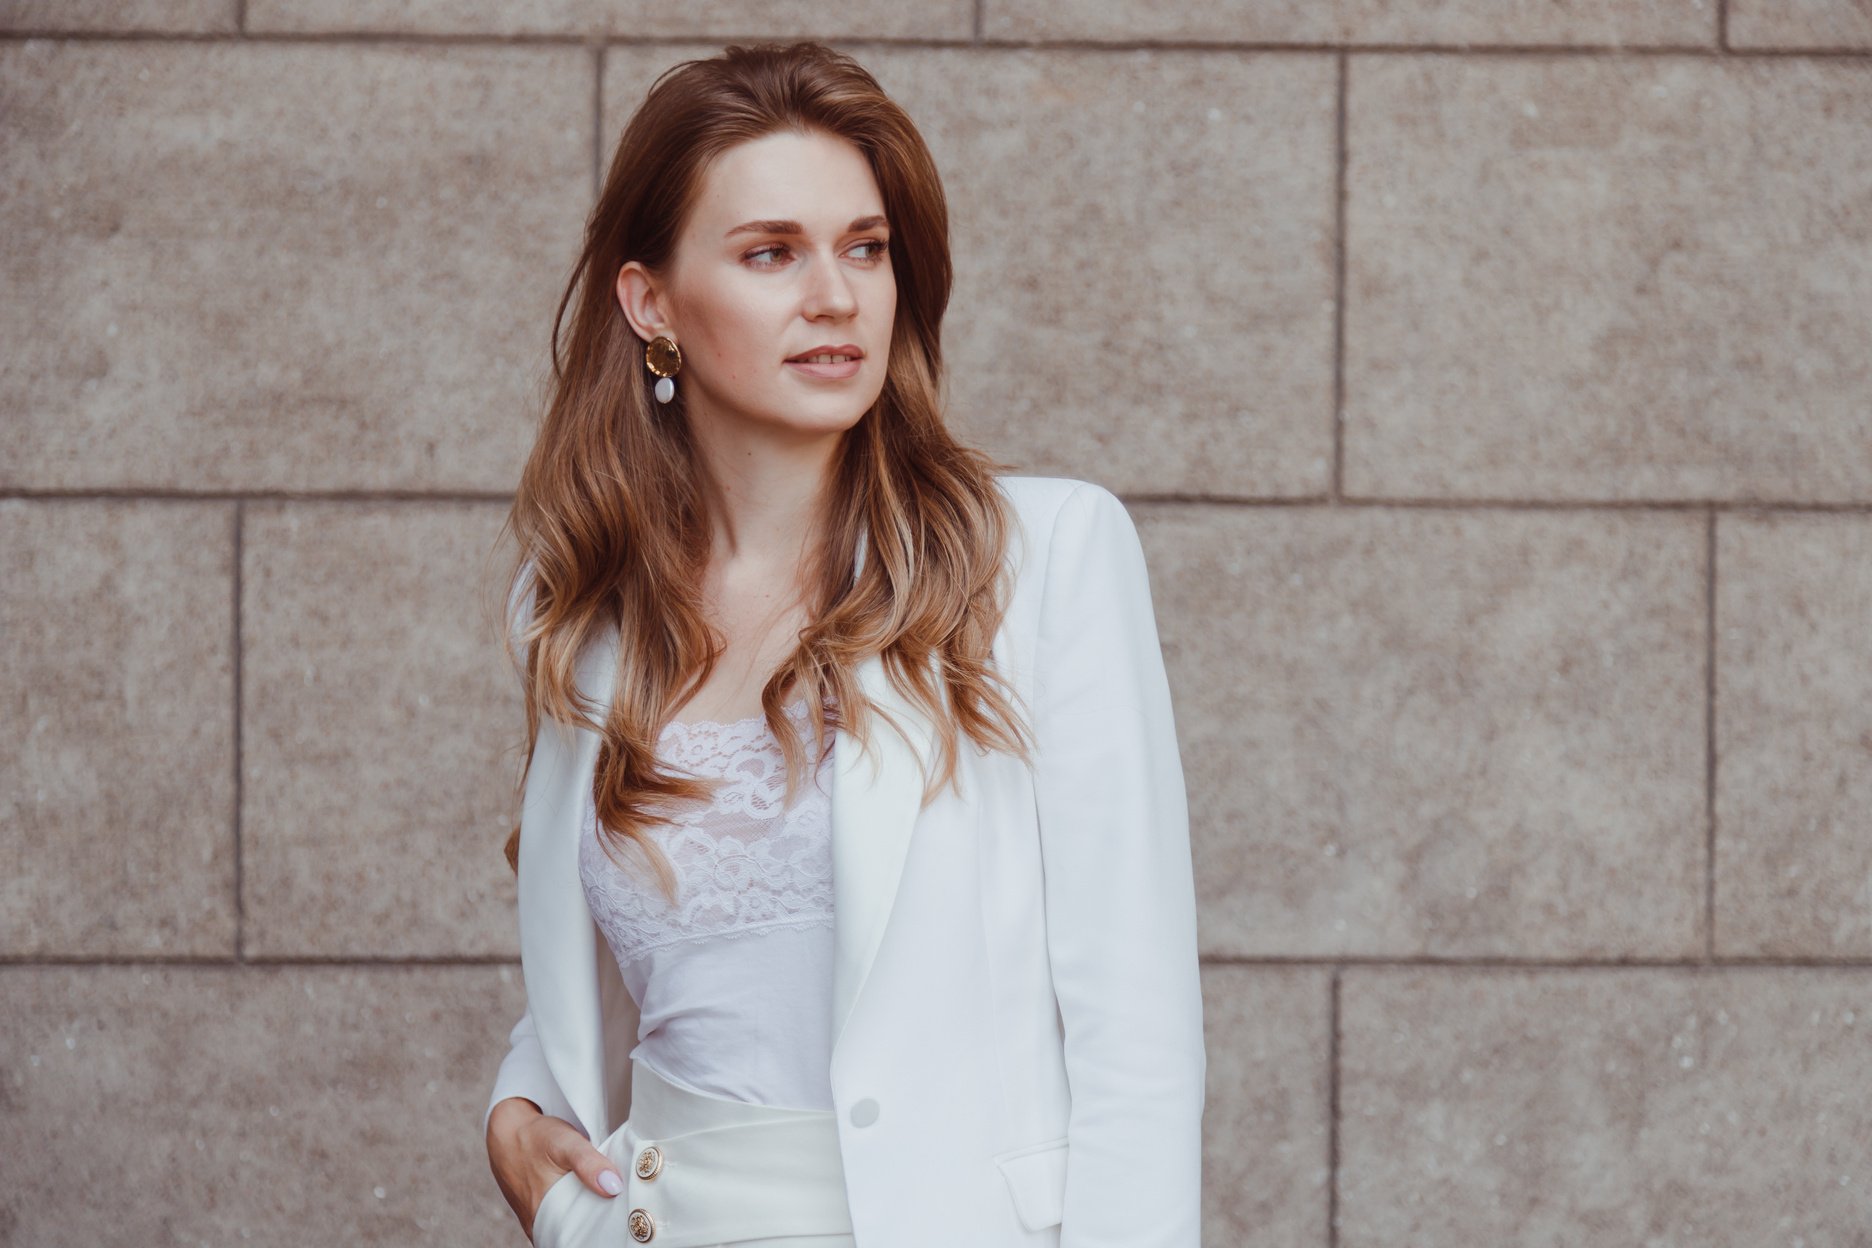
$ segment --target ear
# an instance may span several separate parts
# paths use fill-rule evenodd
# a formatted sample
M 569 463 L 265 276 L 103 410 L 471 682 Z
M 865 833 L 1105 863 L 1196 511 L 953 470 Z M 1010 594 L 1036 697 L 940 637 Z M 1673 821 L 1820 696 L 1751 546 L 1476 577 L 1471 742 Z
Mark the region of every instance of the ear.
M 662 294 L 657 280 L 639 261 L 632 260 L 620 267 L 615 288 L 617 301 L 632 328 L 645 343 L 662 333 L 675 338 L 673 326 L 664 315 Z

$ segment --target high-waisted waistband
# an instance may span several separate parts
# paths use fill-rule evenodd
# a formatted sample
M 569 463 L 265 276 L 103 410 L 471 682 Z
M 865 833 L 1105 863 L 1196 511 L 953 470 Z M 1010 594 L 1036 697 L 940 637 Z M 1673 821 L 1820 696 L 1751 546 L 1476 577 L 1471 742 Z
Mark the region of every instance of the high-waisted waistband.
M 831 1110 L 783 1108 L 748 1103 L 692 1089 L 664 1078 L 643 1060 L 632 1063 L 632 1097 L 628 1121 L 598 1146 L 615 1162 L 627 1185 L 616 1198 L 591 1192 L 574 1173 L 564 1176 L 547 1192 L 534 1219 L 535 1248 L 582 1248 L 586 1245 L 645 1243 L 662 1248 L 699 1248 L 749 1239 L 851 1235 L 851 1228 L 835 1116 Z

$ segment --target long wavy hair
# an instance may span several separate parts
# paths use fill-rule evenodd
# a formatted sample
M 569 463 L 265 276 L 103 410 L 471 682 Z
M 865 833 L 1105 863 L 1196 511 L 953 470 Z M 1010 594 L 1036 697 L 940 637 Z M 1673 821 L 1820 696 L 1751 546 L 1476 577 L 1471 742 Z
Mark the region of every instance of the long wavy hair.
M 646 834 L 664 803 L 708 799 L 713 782 L 658 766 L 659 729 L 707 679 L 723 648 L 701 600 L 712 527 L 682 398 L 655 403 L 644 348 L 615 299 L 615 276 L 629 259 L 664 273 L 709 162 L 734 145 L 784 130 L 825 132 L 853 143 L 868 160 L 890 222 L 897 305 L 884 385 L 876 402 L 841 439 L 819 509 L 820 529 L 802 584 L 811 623 L 761 693 L 762 712 L 785 753 L 788 802 L 808 779 L 808 758 L 785 709 L 804 697 L 815 756 L 835 727 L 851 731 L 867 752 L 875 716 L 855 677 L 857 664 L 879 654 L 892 685 L 938 727 L 922 803 L 955 778 L 959 735 L 1031 762 L 1032 735 L 1017 693 L 994 669 L 990 648 L 1006 607 L 1011 510 L 993 477 L 1009 467 L 954 439 L 943 422 L 940 328 L 952 284 L 946 199 L 932 156 L 908 116 L 855 60 L 815 41 L 728 46 L 717 56 L 672 65 L 653 84 L 619 140 L 552 326 L 552 379 L 542 420 L 503 529 L 518 540 L 508 580 L 508 652 L 520 674 L 527 718 L 521 796 L 543 717 L 601 733 L 593 797 L 608 854 L 634 843 L 653 867 L 664 895 L 675 897 L 674 871 Z M 578 660 L 588 645 L 615 645 L 617 677 L 609 706 L 598 706 L 575 686 Z M 504 849 L 517 874 L 519 829 L 516 823 Z

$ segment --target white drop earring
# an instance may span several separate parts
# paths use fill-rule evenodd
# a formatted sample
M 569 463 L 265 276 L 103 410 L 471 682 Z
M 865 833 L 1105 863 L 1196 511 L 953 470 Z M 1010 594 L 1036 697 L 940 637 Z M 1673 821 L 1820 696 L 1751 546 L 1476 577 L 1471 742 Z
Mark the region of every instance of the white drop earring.
M 646 346 L 645 364 L 658 378 L 653 389 L 657 402 L 665 404 L 671 402 L 675 394 L 674 376 L 682 368 L 682 355 L 675 342 L 667 336 L 659 335 Z

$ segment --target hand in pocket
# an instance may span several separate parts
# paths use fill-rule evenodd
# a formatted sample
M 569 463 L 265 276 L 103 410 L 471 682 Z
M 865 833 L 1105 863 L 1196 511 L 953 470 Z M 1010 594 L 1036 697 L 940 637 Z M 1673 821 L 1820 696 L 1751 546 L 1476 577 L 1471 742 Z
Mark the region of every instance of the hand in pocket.
M 548 1191 L 569 1173 L 596 1195 L 609 1199 L 625 1190 L 624 1180 L 613 1161 L 568 1121 L 542 1113 L 533 1103 L 522 1098 L 510 1098 L 497 1106 L 489 1119 L 487 1145 L 491 1168 L 504 1197 L 531 1239 L 537 1213 Z

